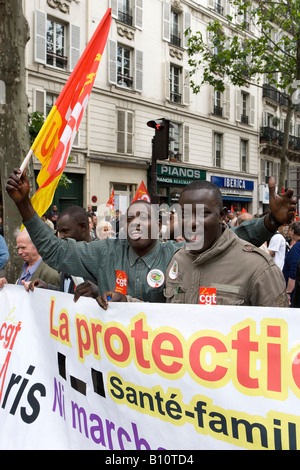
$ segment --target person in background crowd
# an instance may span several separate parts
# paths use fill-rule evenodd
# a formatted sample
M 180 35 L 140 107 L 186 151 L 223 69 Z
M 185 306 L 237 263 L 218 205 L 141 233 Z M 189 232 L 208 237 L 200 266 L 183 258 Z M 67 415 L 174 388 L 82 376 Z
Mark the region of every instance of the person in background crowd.
M 56 205 L 53 205 L 49 215 L 49 220 L 51 220 L 53 222 L 54 226 L 54 230 L 56 230 L 56 223 L 59 213 L 58 209 Z
M 5 266 L 7 262 L 9 259 L 9 252 L 4 238 L 1 234 L 0 237 L 0 270 L 2 270 Z
M 191 207 L 192 212 L 187 214 L 190 220 L 184 233 L 185 240 L 191 247 L 188 251 L 183 247 L 176 252 L 167 269 L 165 295 L 168 303 L 208 304 L 225 305 L 242 305 L 288 307 L 288 300 L 285 290 L 285 282 L 281 271 L 262 250 L 240 239 L 224 222 L 224 208 L 220 189 L 211 182 L 201 180 L 192 183 L 183 189 L 179 200 L 182 210 L 182 224 L 186 223 L 186 214 L 185 207 Z M 202 227 L 202 219 L 198 221 L 196 211 L 199 204 L 204 205 L 204 227 Z M 231 260 L 238 260 L 234 264 Z
M 240 225 L 247 220 L 252 220 L 254 218 L 253 215 L 247 212 L 242 212 L 244 213 L 239 213 L 241 214 L 237 217 L 236 224 L 238 226 Z
M 160 227 L 156 217 L 155 207 L 142 201 L 136 201 L 127 209 L 126 220 L 127 240 L 108 239 L 87 244 L 83 242 L 76 243 L 73 239 L 61 240 L 43 223 L 34 210 L 29 199 L 30 185 L 25 171 L 21 173 L 17 168 L 10 176 L 6 185 L 6 189 L 10 197 L 14 200 L 21 215 L 24 223 L 39 251 L 49 264 L 59 270 L 88 279 L 98 284 L 98 295 L 118 288 L 117 294 L 127 301 L 134 299 L 155 302 L 164 302 L 165 298 L 163 293 L 166 270 L 169 263 L 179 246 L 171 242 L 158 242 L 158 235 Z M 278 227 L 284 223 L 289 222 L 294 215 L 296 204 L 292 189 L 281 195 L 276 195 L 274 178 L 269 178 L 269 184 L 271 212 L 262 219 L 251 220 L 236 228 L 236 233 L 241 237 L 253 242 L 258 246 L 271 237 Z M 153 236 L 150 225 L 155 225 L 157 233 Z M 155 217 L 153 224 L 151 219 Z
M 270 255 L 273 259 L 276 265 L 282 270 L 284 265 L 286 253 L 286 241 L 280 230 L 282 230 L 282 227 L 279 227 L 278 232 L 275 233 L 270 240 L 268 246 L 268 251 Z
M 113 229 L 115 233 L 116 238 L 120 237 L 119 236 L 120 224 L 120 219 L 121 211 L 118 209 L 116 209 L 115 214 L 111 221 Z
M 286 287 L 287 293 L 289 297 L 291 306 L 293 303 L 293 298 L 295 286 L 296 275 L 296 271 L 298 263 L 300 259 L 300 222 L 298 221 L 293 223 L 290 230 L 292 239 L 292 247 L 286 255 L 285 261 L 283 269 L 283 274 L 285 278 L 286 282 Z
M 113 228 L 111 223 L 104 220 L 102 220 L 97 224 L 96 229 L 97 238 L 100 240 L 106 240 L 104 239 L 109 238 L 113 237 Z
M 97 217 L 95 213 L 93 212 L 88 212 L 89 221 L 90 233 L 91 241 L 93 241 L 98 240 L 97 233 L 96 234 L 97 221 Z
M 22 231 L 18 230 L 16 236 L 16 242 L 19 256 L 21 257 L 24 262 L 22 271 L 20 277 L 15 283 L 21 285 L 28 286 L 30 281 L 40 278 L 44 280 L 45 282 L 50 283 L 58 287 L 60 280 L 60 276 L 57 271 L 49 266 L 43 261 L 31 239 L 26 229 Z M 0 278 L 0 287 L 3 287 L 7 282 L 6 278 Z M 42 224 L 46 226 L 39 217 Z
M 52 221 L 48 219 L 48 217 L 46 213 L 44 214 L 43 214 L 41 218 L 42 218 L 42 219 L 45 223 L 47 225 L 54 230 L 54 225 Z

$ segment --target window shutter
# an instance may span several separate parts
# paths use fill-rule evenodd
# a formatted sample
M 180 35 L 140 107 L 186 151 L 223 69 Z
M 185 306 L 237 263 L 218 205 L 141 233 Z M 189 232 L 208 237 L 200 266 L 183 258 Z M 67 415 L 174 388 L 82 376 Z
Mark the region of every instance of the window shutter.
M 34 111 L 37 111 L 43 113 L 44 117 L 46 117 L 46 92 L 43 90 L 34 89 Z
M 35 61 L 39 63 L 46 64 L 46 30 L 47 18 L 46 13 L 38 10 L 36 10 L 35 13 Z
M 116 85 L 117 83 L 117 42 L 109 39 L 109 82 Z
M 135 90 L 141 92 L 143 91 L 143 51 L 136 50 L 135 53 Z
M 249 124 L 253 126 L 255 122 L 255 97 L 252 95 L 250 95 L 250 105 L 249 114 L 250 120 Z
M 70 26 L 70 55 L 69 66 L 71 72 L 75 67 L 80 57 L 80 27 L 72 24 Z
M 135 0 L 135 26 L 140 29 L 142 29 L 143 25 L 143 0 Z
M 240 90 L 236 90 L 236 121 L 240 122 L 241 120 L 241 92 Z
M 184 162 L 189 162 L 189 126 L 185 125 L 183 127 L 183 156 Z
M 191 14 L 185 12 L 183 18 L 183 47 L 186 48 L 188 47 L 188 41 L 190 36 L 190 32 L 188 35 L 185 35 L 185 31 L 189 28 L 191 27 Z
M 265 184 L 265 160 L 261 159 L 261 183 Z
M 230 118 L 230 87 L 229 85 L 225 85 L 225 90 L 223 93 L 223 107 L 224 111 L 223 116 L 228 119 Z
M 165 63 L 165 91 L 166 99 L 169 100 L 170 100 L 170 63 L 171 62 L 167 61 Z
M 133 113 L 131 112 L 127 112 L 127 152 L 128 154 L 132 154 L 133 152 Z
M 117 113 L 117 152 L 120 153 L 125 153 L 125 111 L 123 110 L 118 110 Z
M 110 0 L 111 13 L 112 17 L 117 18 L 118 16 L 118 0 Z
M 163 39 L 169 42 L 170 42 L 170 28 L 171 10 L 171 5 L 169 2 L 165 1 L 164 0 L 163 7 Z
M 190 86 L 189 71 L 186 69 L 184 69 L 183 72 L 183 104 L 188 105 L 190 104 Z

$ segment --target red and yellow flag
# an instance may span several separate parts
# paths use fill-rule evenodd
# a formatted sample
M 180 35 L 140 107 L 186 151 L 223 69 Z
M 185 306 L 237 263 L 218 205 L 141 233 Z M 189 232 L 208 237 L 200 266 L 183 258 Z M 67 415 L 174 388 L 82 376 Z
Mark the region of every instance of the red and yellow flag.
M 43 165 L 38 175 L 37 180 L 39 188 L 34 195 L 31 200 L 33 207 L 40 216 L 44 214 L 51 205 L 58 182 L 63 172 L 81 121 L 91 93 L 101 58 L 106 44 L 111 22 L 111 9 L 108 9 L 101 21 L 65 85 L 43 125 L 31 148 L 34 154 Z
M 114 189 L 113 189 L 109 199 L 107 203 L 106 202 L 106 206 L 110 208 L 111 211 L 115 210 L 114 209 L 115 204 L 114 199 Z
M 139 187 L 135 196 L 132 201 L 133 202 L 137 200 L 143 200 L 149 202 L 151 202 L 151 199 L 149 195 L 145 185 L 143 181 L 142 182 Z

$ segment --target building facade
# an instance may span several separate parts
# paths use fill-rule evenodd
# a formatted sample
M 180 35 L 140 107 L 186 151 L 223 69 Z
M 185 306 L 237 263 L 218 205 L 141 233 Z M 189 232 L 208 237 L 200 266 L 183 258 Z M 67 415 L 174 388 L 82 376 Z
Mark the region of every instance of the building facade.
M 165 117 L 173 123 L 172 161 L 158 161 L 157 176 L 158 193 L 170 204 L 176 201 L 184 185 L 195 179 L 206 179 L 214 182 L 220 187 L 226 207 L 241 210 L 244 206 L 251 214 L 266 208 L 263 193 L 267 176 L 276 173 L 278 153 L 271 154 L 261 143 L 262 129 L 265 125 L 269 100 L 262 97 L 262 90 L 254 86 L 239 88 L 227 84 L 224 93 L 215 92 L 210 86 L 202 86 L 200 94 L 194 95 L 189 87 L 187 43 L 188 37 L 183 32 L 189 27 L 206 35 L 207 23 L 214 17 L 224 22 L 227 33 L 231 35 L 225 16 L 228 3 L 222 0 L 23 0 L 24 12 L 30 26 L 31 36 L 26 52 L 27 88 L 31 112 L 40 111 L 47 115 L 90 38 L 107 9 L 112 8 L 112 22 L 108 40 L 100 65 L 90 100 L 76 137 L 65 173 L 72 182 L 68 190 L 58 189 L 55 196 L 55 202 L 61 210 L 68 205 L 79 204 L 86 208 L 89 203 L 101 215 L 105 213 L 105 205 L 114 189 L 116 209 L 126 210 L 142 180 L 148 187 L 151 170 L 151 141 L 155 131 L 146 125 L 149 120 Z M 34 165 L 37 172 L 41 164 L 36 160 Z

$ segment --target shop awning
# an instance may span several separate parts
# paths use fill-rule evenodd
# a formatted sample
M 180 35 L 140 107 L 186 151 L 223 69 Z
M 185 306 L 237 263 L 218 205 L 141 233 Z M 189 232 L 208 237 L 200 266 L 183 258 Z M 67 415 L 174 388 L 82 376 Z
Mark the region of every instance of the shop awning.
M 246 197 L 230 196 L 222 196 L 223 201 L 224 200 L 233 201 L 248 202 L 252 202 L 252 198 L 250 197 Z

